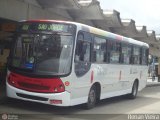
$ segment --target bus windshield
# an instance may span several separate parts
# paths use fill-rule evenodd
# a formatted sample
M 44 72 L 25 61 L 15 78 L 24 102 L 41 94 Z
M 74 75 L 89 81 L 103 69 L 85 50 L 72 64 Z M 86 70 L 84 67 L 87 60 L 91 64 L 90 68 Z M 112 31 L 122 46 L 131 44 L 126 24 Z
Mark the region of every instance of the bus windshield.
M 32 72 L 39 75 L 62 75 L 67 74 L 70 72 L 71 68 L 71 62 L 74 36 L 72 34 L 68 33 L 58 32 L 60 33 L 57 32 L 50 34 L 32 34 L 26 33 L 28 34 L 23 33 L 19 34 L 17 38 L 16 39 L 16 44 L 15 44 L 10 66 L 15 68 L 15 69 L 27 72 Z

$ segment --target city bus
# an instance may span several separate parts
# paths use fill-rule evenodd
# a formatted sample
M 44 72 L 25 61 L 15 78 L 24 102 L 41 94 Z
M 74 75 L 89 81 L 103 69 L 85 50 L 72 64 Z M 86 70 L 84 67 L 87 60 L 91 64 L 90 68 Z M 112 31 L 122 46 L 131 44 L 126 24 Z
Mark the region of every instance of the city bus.
M 85 105 L 87 109 L 93 108 L 99 100 L 116 96 L 125 95 L 129 98 L 133 99 L 137 97 L 137 92 L 143 89 L 146 85 L 148 69 L 148 61 L 149 45 L 143 42 L 142 42 L 116 34 L 76 22 L 52 20 L 28 20 L 28 21 L 20 21 L 14 38 L 13 46 L 8 61 L 8 70 L 6 80 L 7 97 L 12 98 L 58 106 L 72 106 L 80 104 Z

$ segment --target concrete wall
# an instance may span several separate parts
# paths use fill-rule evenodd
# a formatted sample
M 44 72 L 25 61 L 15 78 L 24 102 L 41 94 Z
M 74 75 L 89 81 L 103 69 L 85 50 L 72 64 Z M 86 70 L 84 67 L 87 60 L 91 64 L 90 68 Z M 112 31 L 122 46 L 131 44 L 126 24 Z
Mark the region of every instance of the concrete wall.
M 62 9 L 58 10 L 44 9 L 40 6 L 38 4 L 36 5 L 26 2 L 23 0 L 0 0 L 0 17 L 3 18 L 9 19 L 17 21 L 29 19 L 59 19 L 68 20 L 72 20 L 72 19 L 65 10 Z M 58 14 L 59 13 L 61 14 Z

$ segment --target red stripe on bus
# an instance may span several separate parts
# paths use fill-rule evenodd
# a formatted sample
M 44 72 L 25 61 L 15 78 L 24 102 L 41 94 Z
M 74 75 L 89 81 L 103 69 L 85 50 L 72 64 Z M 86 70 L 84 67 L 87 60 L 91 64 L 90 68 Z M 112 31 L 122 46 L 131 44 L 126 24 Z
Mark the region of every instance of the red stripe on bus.
M 91 75 L 91 84 L 93 82 L 94 78 L 94 72 L 92 70 Z

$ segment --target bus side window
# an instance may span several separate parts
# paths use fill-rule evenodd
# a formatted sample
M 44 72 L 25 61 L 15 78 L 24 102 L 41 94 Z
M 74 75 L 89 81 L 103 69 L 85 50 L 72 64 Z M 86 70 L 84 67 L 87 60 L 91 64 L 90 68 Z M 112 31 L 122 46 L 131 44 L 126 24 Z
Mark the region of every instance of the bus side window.
M 110 63 L 119 63 L 120 61 L 120 50 L 121 46 L 120 42 L 112 41 L 110 41 Z
M 82 76 L 89 71 L 91 64 L 91 37 L 84 36 L 89 34 L 88 32 L 88 34 L 84 32 L 79 32 L 78 36 L 77 37 L 76 49 L 75 54 L 75 72 L 77 76 L 77 77 L 81 77 Z
M 75 61 L 79 61 L 90 62 L 90 51 L 91 47 L 89 42 L 83 40 L 84 38 L 82 34 L 79 34 L 78 37 L 76 47 Z
M 149 48 L 147 48 L 146 50 L 146 54 L 147 66 L 149 63 Z
M 76 61 L 90 62 L 90 43 L 89 43 L 82 41 L 77 41 L 77 45 L 76 54 Z
M 106 51 L 106 39 L 101 38 L 99 37 L 95 37 L 94 40 L 94 48 L 93 52 L 94 56 L 94 62 L 101 63 L 107 62 L 106 61 L 107 59 L 106 54 L 107 56 Z
M 147 65 L 148 63 L 148 49 L 146 48 L 142 48 L 142 56 L 141 61 L 142 65 Z
M 123 43 L 121 49 L 121 63 L 126 64 L 130 64 L 131 62 L 131 46 L 127 44 Z
M 133 49 L 133 64 L 140 64 L 140 47 L 134 46 Z

